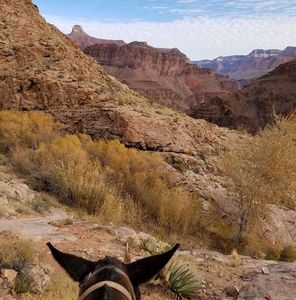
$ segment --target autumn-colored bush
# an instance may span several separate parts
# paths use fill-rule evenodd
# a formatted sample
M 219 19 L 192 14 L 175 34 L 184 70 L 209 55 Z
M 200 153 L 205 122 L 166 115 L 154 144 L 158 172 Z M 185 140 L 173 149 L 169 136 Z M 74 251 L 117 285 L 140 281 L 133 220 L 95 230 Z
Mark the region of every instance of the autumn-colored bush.
M 2 142 L 3 147 L 10 151 L 10 156 L 15 166 L 21 171 L 28 175 L 38 190 L 50 192 L 56 195 L 64 203 L 84 209 L 90 214 L 96 215 L 104 221 L 120 224 L 127 223 L 136 226 L 151 226 L 165 233 L 188 234 L 194 231 L 199 221 L 199 211 L 197 198 L 180 188 L 172 186 L 169 179 L 169 174 L 165 169 L 165 164 L 160 155 L 127 148 L 117 140 L 111 141 L 93 141 L 88 135 L 62 135 L 54 130 L 54 123 L 51 118 L 37 113 L 4 112 L 2 116 L 0 128 L 0 133 L 5 131 L 6 126 L 13 134 L 13 141 L 6 137 Z M 16 121 L 17 126 L 11 125 L 16 118 L 24 121 Z M 22 135 L 25 128 L 26 134 Z
M 24 112 L 10 111 L 0 111 L 0 151 L 6 152 L 9 151 L 13 151 L 15 148 L 20 147 L 37 148 L 41 142 L 46 142 L 53 138 L 56 134 L 57 125 L 50 116 L 43 114 L 32 112 L 22 113 Z
M 197 225 L 198 217 L 198 211 L 197 202 L 192 195 L 179 188 L 171 186 L 168 173 L 164 167 L 164 161 L 158 154 L 141 152 L 135 149 L 128 149 L 118 141 L 114 140 L 109 142 L 100 141 L 96 142 L 88 141 L 86 148 L 91 158 L 100 162 L 103 171 L 109 184 L 114 185 L 123 197 L 127 196 L 132 198 L 137 206 L 141 208 L 151 219 L 162 227 L 166 227 L 169 231 L 184 232 L 189 232 L 188 226 L 193 226 Z
M 37 149 L 23 152 L 23 148 L 18 148 L 16 152 L 12 155 L 14 163 L 29 175 L 34 177 L 38 189 L 45 190 L 54 194 L 66 204 L 71 205 L 85 209 L 88 213 L 99 215 L 106 221 L 115 223 L 124 221 L 124 206 L 129 204 L 128 199 L 123 200 L 117 192 L 115 188 L 107 183 L 99 163 L 90 159 L 87 153 L 83 148 L 81 143 L 78 137 L 73 135 L 68 135 L 64 136 L 60 136 L 47 143 L 41 143 Z M 26 160 L 22 157 L 25 152 Z
M 295 208 L 296 184 L 296 159 L 295 155 L 296 149 L 296 118 L 294 114 L 288 117 L 276 120 L 275 124 L 268 126 L 264 130 L 253 137 L 246 137 L 242 140 L 228 152 L 224 154 L 221 160 L 223 167 L 223 175 L 228 177 L 231 183 L 229 187 L 233 191 L 236 196 L 236 205 L 238 214 L 239 226 L 236 238 L 237 248 L 244 248 L 249 242 L 249 235 L 262 219 L 269 217 L 270 204 L 279 204 L 289 207 Z

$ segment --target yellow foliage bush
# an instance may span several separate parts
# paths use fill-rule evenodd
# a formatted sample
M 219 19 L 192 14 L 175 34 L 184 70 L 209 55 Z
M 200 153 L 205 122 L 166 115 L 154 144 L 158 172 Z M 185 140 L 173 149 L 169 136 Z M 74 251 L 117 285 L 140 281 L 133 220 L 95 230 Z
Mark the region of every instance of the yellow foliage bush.
M 296 116 L 292 115 L 286 118 L 278 119 L 275 124 L 267 127 L 255 136 L 247 139 L 238 144 L 229 152 L 223 155 L 221 159 L 224 174 L 230 178 L 232 183 L 230 187 L 237 196 L 237 206 L 239 214 L 240 226 L 237 238 L 238 246 L 246 246 L 242 244 L 248 243 L 248 235 L 257 224 L 260 219 L 269 217 L 269 204 L 279 204 L 290 207 L 295 208 L 296 192 L 296 160 L 295 156 L 296 148 Z
M 54 130 L 54 122 L 48 117 L 41 114 L 6 112 L 2 116 L 3 122 L 0 127 L 4 133 L 6 125 L 13 131 L 14 141 L 10 141 L 8 137 L 2 141 L 4 147 L 11 151 L 12 160 L 17 168 L 35 180 L 38 190 L 45 190 L 53 193 L 66 203 L 84 209 L 90 214 L 98 215 L 103 221 L 120 224 L 125 223 L 135 226 L 151 226 L 167 233 L 188 234 L 198 225 L 199 218 L 197 201 L 195 197 L 181 189 L 171 186 L 168 174 L 164 167 L 164 162 L 160 155 L 127 148 L 117 140 L 109 141 L 93 141 L 88 135 L 57 135 Z M 13 113 L 21 120 L 16 127 L 12 126 L 10 120 L 14 120 Z M 21 134 L 26 129 L 26 138 Z
M 5 152 L 14 150 L 18 146 L 24 147 L 35 148 L 42 142 L 46 142 L 53 138 L 56 134 L 57 125 L 50 116 L 34 112 L 30 112 L 26 113 L 14 111 L 0 111 L 0 150 Z

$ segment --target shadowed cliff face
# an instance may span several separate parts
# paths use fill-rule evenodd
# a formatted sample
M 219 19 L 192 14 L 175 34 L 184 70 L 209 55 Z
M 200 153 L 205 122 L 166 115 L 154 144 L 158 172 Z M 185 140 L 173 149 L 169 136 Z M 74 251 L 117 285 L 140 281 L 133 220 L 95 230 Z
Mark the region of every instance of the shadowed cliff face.
M 241 90 L 237 95 L 240 100 L 241 105 L 239 113 L 248 119 L 249 128 L 253 131 L 257 131 L 259 127 L 262 128 L 273 120 L 274 114 L 281 115 L 287 115 L 295 110 L 296 104 L 296 60 L 294 60 L 279 66 L 274 70 L 253 82 Z
M 228 113 L 226 117 L 227 121 L 226 126 L 236 129 L 245 129 L 251 133 L 255 133 L 269 124 L 273 122 L 276 115 L 281 116 L 286 116 L 294 111 L 296 107 L 296 60 L 294 60 L 279 66 L 274 70 L 263 76 L 253 81 L 243 88 L 231 94 L 222 96 L 222 99 L 218 99 L 218 101 L 223 101 L 226 103 L 236 103 Z M 192 114 L 198 114 L 193 109 Z

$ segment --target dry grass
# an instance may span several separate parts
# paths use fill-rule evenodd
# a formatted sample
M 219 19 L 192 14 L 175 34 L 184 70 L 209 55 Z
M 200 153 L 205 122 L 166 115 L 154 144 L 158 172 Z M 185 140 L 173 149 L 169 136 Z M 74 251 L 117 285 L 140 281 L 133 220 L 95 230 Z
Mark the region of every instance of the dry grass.
M 238 250 L 234 249 L 233 250 L 230 256 L 230 265 L 235 268 L 239 267 L 241 265 L 241 261 L 237 251 Z
M 13 233 L 9 232 L 0 232 L 0 268 L 11 268 L 17 270 L 19 270 L 28 262 L 32 263 L 35 262 L 36 256 L 36 249 L 32 245 L 32 243 L 28 240 L 24 239 L 17 235 Z
M 49 287 L 48 291 L 42 294 L 31 294 L 29 293 L 22 296 L 21 299 L 26 300 L 54 300 L 58 299 L 61 300 L 65 300 L 76 299 L 78 294 L 78 287 L 77 283 L 73 282 L 67 275 L 62 272 L 57 272 L 53 274 L 51 286 Z
M 6 127 L 14 136 L 13 143 L 8 137 L 3 140 L 2 145 L 10 151 L 10 156 L 16 168 L 29 176 L 38 190 L 51 192 L 66 204 L 86 210 L 88 214 L 95 215 L 103 222 L 118 224 L 128 224 L 135 227 L 145 226 L 158 228 L 160 232 L 167 234 L 175 234 L 185 236 L 193 232 L 199 222 L 199 209 L 196 197 L 181 189 L 173 187 L 170 183 L 168 173 L 164 169 L 164 160 L 157 154 L 147 153 L 132 149 L 128 149 L 118 141 L 93 141 L 88 135 L 59 135 L 55 130 L 55 123 L 47 116 L 40 114 L 4 112 L 0 117 L 3 122 L 0 132 L 5 132 Z M 16 119 L 24 120 L 15 127 L 11 121 Z M 26 132 L 26 140 L 21 133 L 24 131 L 23 126 Z M 34 124 L 33 127 L 26 124 Z

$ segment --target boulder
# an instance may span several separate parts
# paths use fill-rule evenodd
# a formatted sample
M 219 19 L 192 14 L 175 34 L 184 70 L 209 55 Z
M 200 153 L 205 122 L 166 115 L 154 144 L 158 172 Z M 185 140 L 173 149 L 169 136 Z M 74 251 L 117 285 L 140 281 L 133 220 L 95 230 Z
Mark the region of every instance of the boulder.
M 11 284 L 13 283 L 18 274 L 18 272 L 12 269 L 2 269 L 0 272 L 2 278 L 4 278 Z

